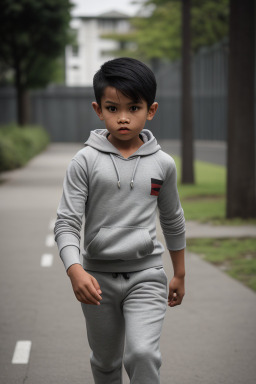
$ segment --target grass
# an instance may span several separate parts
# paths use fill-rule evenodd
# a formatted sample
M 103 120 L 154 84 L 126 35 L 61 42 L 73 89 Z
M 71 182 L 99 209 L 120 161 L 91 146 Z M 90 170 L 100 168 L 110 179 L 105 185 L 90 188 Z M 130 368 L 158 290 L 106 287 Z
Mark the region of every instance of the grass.
M 24 166 L 29 160 L 46 148 L 46 147 L 49 142 L 49 137 L 45 130 L 40 127 L 36 126 L 29 126 L 19 127 L 14 124 L 8 124 L 10 125 L 0 126 L 0 172 L 14 169 L 20 167 Z
M 228 239 L 212 239 L 207 238 L 203 239 L 188 239 L 187 243 L 187 247 L 189 251 L 197 254 L 207 261 L 215 265 L 232 277 L 240 281 L 248 287 L 256 291 L 256 239 L 252 238 Z
M 180 197 L 184 199 L 191 199 L 193 198 L 198 199 L 204 197 L 224 197 L 226 192 L 226 167 L 199 161 L 195 161 L 195 184 L 182 185 L 180 184 L 181 172 L 181 163 L 180 158 L 175 157 L 175 161 L 177 168 L 179 188 Z
M 225 167 L 221 166 L 198 161 L 195 161 L 195 185 L 187 184 L 180 184 L 181 172 L 181 163 L 179 158 L 175 157 L 176 167 L 177 165 L 178 181 L 178 188 L 181 201 L 185 214 L 186 220 L 197 220 L 203 222 L 217 220 L 224 220 L 226 206 L 225 202 L 226 184 L 226 171 Z
M 179 157 L 174 157 L 176 163 L 178 176 L 178 188 L 181 201 L 185 214 L 186 220 L 194 220 L 202 222 L 210 222 L 214 224 L 240 225 L 249 223 L 256 224 L 256 219 L 243 220 L 239 218 L 230 220 L 225 218 L 226 212 L 226 167 L 199 161 L 195 161 L 195 185 L 190 184 L 186 185 L 180 183 L 181 175 L 181 162 Z
M 202 222 L 209 222 L 216 225 L 229 225 L 256 224 L 256 219 L 244 220 L 239 218 L 230 220 L 225 218 L 226 208 L 226 167 L 198 161 L 195 162 L 195 185 L 183 185 L 180 183 L 181 167 L 180 159 L 175 157 L 178 175 L 178 188 L 180 197 L 186 220 L 194 220 Z M 256 238 L 244 238 L 216 239 L 187 239 L 188 250 L 197 254 L 207 261 L 215 265 L 232 277 L 242 282 L 243 284 L 256 291 Z

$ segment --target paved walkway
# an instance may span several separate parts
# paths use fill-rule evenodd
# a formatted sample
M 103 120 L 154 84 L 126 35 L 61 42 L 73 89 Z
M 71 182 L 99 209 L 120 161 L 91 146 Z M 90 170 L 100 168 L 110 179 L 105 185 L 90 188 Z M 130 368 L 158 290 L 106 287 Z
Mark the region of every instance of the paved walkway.
M 226 165 L 227 149 L 226 142 L 218 141 L 213 141 L 195 140 L 194 145 L 194 154 L 196 159 L 199 160 L 219 165 Z M 181 155 L 181 142 L 178 140 L 163 139 L 158 141 L 162 149 L 167 153 L 179 156 Z
M 23 169 L 1 175 L 6 181 L 0 185 L 0 241 L 1 247 L 0 270 L 0 382 L 11 384 L 60 384 L 80 383 L 93 384 L 89 361 L 90 350 L 86 338 L 84 321 L 79 303 L 75 300 L 69 280 L 60 261 L 52 236 L 52 228 L 62 189 L 62 183 L 66 168 L 71 158 L 81 146 L 56 144 L 49 146 L 48 150 L 34 159 Z M 186 256 L 186 295 L 181 306 L 176 308 L 168 308 L 163 329 L 161 344 L 163 363 L 161 374 L 161 384 L 254 384 L 256 376 L 255 360 L 256 356 L 256 297 L 255 293 L 188 250 Z M 242 236 L 254 235 L 254 226 L 222 228 L 219 234 L 218 228 L 189 222 L 187 226 L 188 236 L 213 236 L 213 230 L 218 237 L 226 230 L 229 235 Z M 13 364 L 12 359 L 16 343 L 21 340 L 31 341 L 32 345 L 26 364 Z M 165 252 L 163 256 L 164 267 L 170 280 L 172 275 L 172 268 L 169 254 Z M 52 256 L 52 262 L 48 267 L 44 267 L 42 261 L 45 255 Z M 164 242 L 158 222 L 158 238 Z M 124 372 L 124 384 L 129 382 Z
M 189 238 L 206 238 L 204 237 L 213 238 L 244 237 L 256 237 L 256 225 L 239 225 L 241 226 L 212 225 L 207 223 L 203 224 L 195 221 L 186 221 L 186 237 Z

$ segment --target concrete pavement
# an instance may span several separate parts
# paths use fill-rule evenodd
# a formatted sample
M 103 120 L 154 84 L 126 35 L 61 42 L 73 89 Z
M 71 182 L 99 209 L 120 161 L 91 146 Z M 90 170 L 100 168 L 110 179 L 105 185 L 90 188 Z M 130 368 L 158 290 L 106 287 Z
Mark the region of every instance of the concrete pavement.
M 73 294 L 69 280 L 61 263 L 55 246 L 51 241 L 53 223 L 62 188 L 62 183 L 66 167 L 72 157 L 81 146 L 55 144 L 49 146 L 48 150 L 34 159 L 23 169 L 1 175 L 6 181 L 0 185 L 0 206 L 1 218 L 0 235 L 1 247 L 0 270 L 0 383 L 52 384 L 79 383 L 93 384 L 90 370 L 89 357 L 90 352 L 86 338 L 85 324 L 80 306 Z M 218 383 L 233 384 L 255 384 L 256 332 L 255 326 L 256 310 L 256 294 L 219 270 L 188 251 L 186 255 L 186 295 L 181 306 L 176 308 L 169 308 L 166 315 L 161 342 L 163 364 L 161 372 L 162 384 L 214 384 Z M 28 364 L 11 364 L 15 346 L 18 340 L 30 340 L 32 344 Z M 199 232 L 212 233 L 213 228 L 188 223 L 188 236 L 192 237 Z M 169 254 L 165 252 L 163 259 L 166 272 L 170 280 L 172 273 L 172 268 Z M 42 255 L 52 254 L 53 262 L 49 267 L 41 267 Z M 164 243 L 163 237 L 158 222 L 158 238 Z M 245 229 L 245 235 L 256 227 Z M 129 382 L 124 372 L 124 384 Z
M 211 238 L 229 238 L 234 237 L 238 238 L 247 237 L 256 237 L 256 225 L 243 225 L 239 226 L 231 225 L 212 225 L 208 223 L 203 224 L 195 221 L 186 221 L 186 238 L 202 238 L 206 237 Z

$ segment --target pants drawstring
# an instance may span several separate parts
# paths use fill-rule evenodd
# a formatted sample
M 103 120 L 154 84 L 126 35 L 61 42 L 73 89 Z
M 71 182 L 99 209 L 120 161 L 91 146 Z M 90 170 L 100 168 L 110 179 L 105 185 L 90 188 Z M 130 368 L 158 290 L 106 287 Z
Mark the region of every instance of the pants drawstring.
M 115 278 L 117 278 L 119 274 L 122 275 L 125 280 L 129 280 L 130 277 L 129 273 L 123 272 L 125 273 L 118 273 L 114 272 L 116 273 L 112 273 L 112 277 Z

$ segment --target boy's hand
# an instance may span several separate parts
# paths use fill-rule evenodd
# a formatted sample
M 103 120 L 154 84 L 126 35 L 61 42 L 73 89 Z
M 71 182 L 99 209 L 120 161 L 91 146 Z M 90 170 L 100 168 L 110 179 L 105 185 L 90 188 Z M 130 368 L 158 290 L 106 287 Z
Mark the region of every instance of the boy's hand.
M 171 281 L 169 285 L 169 289 L 168 304 L 170 307 L 173 307 L 177 305 L 180 305 L 182 301 L 185 294 L 185 281 L 184 277 L 178 277 L 174 276 Z
M 100 287 L 97 281 L 93 276 L 86 272 L 80 264 L 73 264 L 68 269 L 67 273 L 70 278 L 72 284 L 73 290 L 78 301 L 83 302 L 81 303 L 96 305 L 100 305 L 100 300 L 102 300 Z

